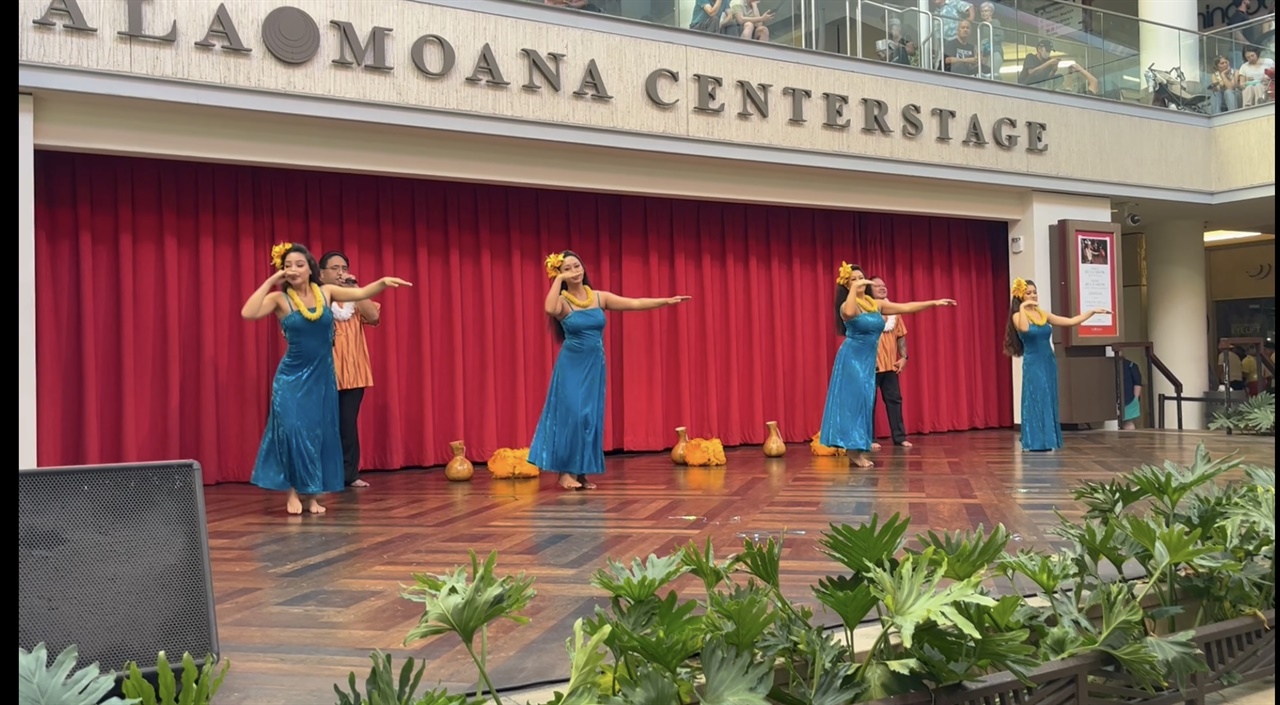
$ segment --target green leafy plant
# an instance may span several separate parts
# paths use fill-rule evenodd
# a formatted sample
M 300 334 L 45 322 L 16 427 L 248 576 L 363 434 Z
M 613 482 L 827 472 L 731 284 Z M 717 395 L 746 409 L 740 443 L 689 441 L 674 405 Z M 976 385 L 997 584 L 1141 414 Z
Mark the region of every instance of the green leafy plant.
M 494 622 L 505 619 L 520 624 L 528 623 L 528 618 L 520 615 L 537 593 L 533 588 L 534 579 L 523 574 L 501 577 L 496 576 L 497 552 L 491 552 L 482 564 L 472 550 L 470 578 L 463 567 L 441 575 L 415 574 L 416 584 L 406 589 L 403 594 L 406 599 L 423 604 L 423 613 L 418 624 L 403 641 L 406 646 L 419 640 L 450 633 L 457 636 L 477 667 L 479 678 L 495 705 L 501 705 L 502 701 L 487 672 L 488 628 Z
M 1054 533 L 1067 544 L 1055 552 L 1008 549 L 1012 537 L 1003 526 L 951 532 L 927 532 L 908 541 L 909 520 L 896 515 L 857 526 L 833 525 L 819 539 L 820 550 L 844 569 L 811 587 L 817 602 L 839 618 L 844 634 L 814 623 L 813 611 L 782 594 L 784 544 L 778 539 L 744 540 L 738 553 L 718 557 L 712 541 L 684 546 L 670 555 L 609 562 L 591 580 L 608 598 L 589 619 L 578 621 L 567 644 L 571 674 L 567 688 L 548 705 L 847 705 L 966 683 L 1000 671 L 1027 681 L 1032 670 L 1052 660 L 1089 655 L 1103 659 L 1122 681 L 1153 691 L 1165 690 L 1208 668 L 1190 630 L 1205 624 L 1274 609 L 1275 482 L 1273 470 L 1242 466 L 1235 458 L 1212 459 L 1202 446 L 1189 466 L 1145 466 L 1104 483 L 1086 483 L 1074 494 L 1086 511 L 1079 521 L 1062 515 Z M 498 619 L 515 619 L 533 596 L 531 578 L 496 576 L 493 553 L 482 566 L 473 554 L 470 579 L 462 568 L 440 577 L 422 576 L 404 596 L 425 603 L 423 618 L 405 641 L 453 632 L 466 644 L 493 703 L 501 703 L 485 671 L 485 628 Z M 390 658 L 376 655 L 364 697 L 342 695 L 341 705 L 466 705 L 466 701 L 442 692 L 414 699 L 423 670 L 408 662 L 395 680 Z M 701 582 L 700 595 L 682 594 L 672 586 L 686 574 Z M 1142 580 L 1110 579 L 1135 563 L 1146 571 Z M 994 592 L 999 578 L 1015 586 L 1014 595 Z M 1246 482 L 1223 483 L 1224 474 L 1245 473 Z
M 1231 406 L 1225 410 L 1217 412 L 1209 427 L 1214 430 L 1228 430 L 1234 433 L 1258 435 L 1275 435 L 1275 395 L 1270 392 L 1263 392 L 1242 403 Z
M 349 692 L 345 692 L 336 684 L 334 689 L 338 696 L 338 705 L 467 705 L 467 698 L 462 695 L 451 695 L 443 690 L 434 690 L 423 695 L 417 694 L 426 663 L 419 664 L 416 671 L 414 658 L 407 658 L 397 677 L 393 668 L 391 656 L 375 650 L 370 656 L 373 665 L 365 681 L 365 690 L 363 694 L 357 689 L 356 676 L 353 672 L 348 677 Z
M 43 642 L 29 652 L 19 646 L 19 705 L 136 705 L 140 700 L 114 697 L 104 700 L 115 684 L 115 674 L 111 672 L 101 673 L 98 663 L 76 670 L 78 651 L 74 645 L 66 647 L 57 657 L 51 666 L 48 662 L 48 652 Z
M 156 668 L 158 688 L 145 679 L 135 661 L 125 665 L 127 676 L 122 685 L 122 690 L 127 697 L 138 699 L 142 705 L 208 705 L 220 687 L 231 664 L 226 658 L 217 663 L 211 653 L 207 655 L 203 666 L 198 669 L 190 653 L 184 653 L 182 660 L 181 688 L 165 654 L 162 650 L 157 656 Z

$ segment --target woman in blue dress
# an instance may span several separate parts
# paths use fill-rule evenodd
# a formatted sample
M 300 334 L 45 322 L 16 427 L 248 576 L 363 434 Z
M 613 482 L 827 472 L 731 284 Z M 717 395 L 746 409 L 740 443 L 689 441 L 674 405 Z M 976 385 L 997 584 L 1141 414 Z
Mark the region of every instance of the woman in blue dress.
M 1013 284 L 1009 318 L 1005 338 L 1005 351 L 1010 357 L 1022 357 L 1021 422 L 1020 426 L 1021 446 L 1024 451 L 1039 452 L 1053 451 L 1062 447 L 1063 439 L 1059 420 L 1057 364 L 1051 342 L 1053 326 L 1074 327 L 1080 325 L 1095 315 L 1111 313 L 1103 309 L 1096 309 L 1068 319 L 1043 310 L 1038 305 L 1038 292 L 1034 281 L 1016 279 Z
M 337 389 L 333 355 L 334 320 L 329 303 L 367 300 L 390 288 L 412 285 L 400 279 L 388 276 L 360 289 L 320 284 L 319 267 L 309 251 L 299 244 L 283 243 L 272 248 L 272 262 L 276 270 L 248 299 L 242 309 L 242 317 L 252 321 L 276 315 L 288 345 L 273 381 L 270 410 L 251 480 L 264 489 L 288 492 L 286 507 L 289 514 L 302 514 L 302 496 L 311 496 L 306 509 L 316 515 L 326 511 L 314 496 L 343 490 L 343 456 L 339 431 Z
M 823 445 L 848 450 L 853 466 L 868 469 L 874 465 L 867 456 L 872 447 L 876 372 L 876 354 L 885 323 L 883 314 L 899 315 L 914 313 L 930 308 L 957 305 L 953 299 L 920 302 L 898 303 L 875 299 L 871 294 L 871 282 L 857 265 L 842 263 L 838 276 L 835 298 L 836 333 L 845 338 L 837 353 L 829 385 L 819 440 Z
M 606 374 L 603 338 L 606 311 L 642 311 L 673 305 L 689 300 L 688 296 L 631 299 L 603 291 L 594 291 L 580 257 L 568 250 L 548 256 L 545 263 L 547 275 L 552 281 L 544 303 L 544 311 L 552 320 L 554 333 L 562 345 L 555 364 L 545 404 L 530 447 L 528 462 L 543 471 L 559 473 L 559 486 L 565 489 L 596 489 L 588 477 L 604 473 L 603 436 Z

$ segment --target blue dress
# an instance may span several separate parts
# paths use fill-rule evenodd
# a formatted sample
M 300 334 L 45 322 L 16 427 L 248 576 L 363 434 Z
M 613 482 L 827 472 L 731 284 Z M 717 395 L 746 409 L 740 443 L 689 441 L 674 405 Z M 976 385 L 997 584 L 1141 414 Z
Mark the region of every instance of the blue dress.
M 555 364 L 545 404 L 528 454 L 528 462 L 543 471 L 584 475 L 596 475 L 604 473 L 603 435 L 606 373 L 603 338 L 606 319 L 604 309 L 598 308 L 574 309 L 560 322 L 565 338 Z
M 880 339 L 884 331 L 885 320 L 882 314 L 877 312 L 863 312 L 845 321 L 845 339 L 837 353 L 830 381 L 820 432 L 820 442 L 825 446 L 865 452 L 871 449 L 873 438 L 874 410 L 876 386 L 876 357 Z
M 1024 451 L 1047 451 L 1059 449 L 1064 444 L 1059 417 L 1057 363 L 1051 343 L 1052 326 L 1047 323 L 1039 324 L 1031 322 L 1027 332 L 1018 334 L 1024 346 L 1021 407 L 1021 444 Z
M 285 491 L 292 489 L 303 495 L 339 492 L 344 489 L 343 454 L 339 429 L 339 407 L 333 349 L 335 323 L 327 300 L 317 321 L 308 321 L 298 310 L 292 310 L 279 322 L 289 346 L 278 367 L 273 383 L 270 411 L 251 480 L 253 484 L 268 490 Z

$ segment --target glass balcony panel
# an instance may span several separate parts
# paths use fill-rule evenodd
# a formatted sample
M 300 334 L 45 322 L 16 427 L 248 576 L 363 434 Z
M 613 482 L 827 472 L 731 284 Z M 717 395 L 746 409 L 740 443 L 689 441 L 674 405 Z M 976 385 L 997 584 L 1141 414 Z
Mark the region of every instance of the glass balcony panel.
M 1193 32 L 1061 0 L 669 0 L 511 0 L 558 6 L 572 12 L 591 12 L 683 29 L 713 32 L 720 35 L 939 71 L 948 71 L 1033 87 L 1210 115 L 1274 100 L 1266 68 L 1274 66 L 1274 15 L 1254 18 L 1245 23 L 1217 28 L 1210 32 Z M 978 57 L 966 62 L 946 61 L 947 50 Z M 968 21 L 968 40 L 959 41 L 961 23 Z M 705 9 L 718 7 L 719 17 L 709 18 Z M 1245 67 L 1251 50 L 1258 58 Z

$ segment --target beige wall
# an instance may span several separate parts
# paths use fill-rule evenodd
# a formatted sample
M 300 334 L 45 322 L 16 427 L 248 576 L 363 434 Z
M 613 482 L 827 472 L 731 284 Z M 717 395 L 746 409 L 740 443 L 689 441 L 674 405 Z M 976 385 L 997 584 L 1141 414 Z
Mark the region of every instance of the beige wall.
M 175 43 L 123 38 L 116 33 L 127 28 L 126 4 L 115 0 L 80 0 L 87 22 L 99 31 L 86 33 L 36 26 L 31 21 L 44 13 L 47 0 L 19 0 L 19 61 L 386 104 L 416 106 L 634 132 L 861 155 L 922 163 L 1204 192 L 1217 191 L 1209 128 L 968 91 L 960 79 L 950 88 L 763 59 L 717 53 L 679 45 L 528 22 L 418 3 L 356 0 L 156 0 L 145 5 L 144 30 L 163 35 L 176 19 Z M 268 12 L 286 4 L 305 10 L 320 26 L 320 51 L 309 63 L 290 67 L 273 58 L 265 48 L 260 26 Z M 773 85 L 769 118 L 738 118 L 741 101 L 736 90 L 726 90 L 724 113 L 709 115 L 692 112 L 696 97 L 692 74 L 701 72 Z M 984 120 L 989 134 L 992 122 L 1001 116 L 1047 124 L 1048 152 L 1028 153 L 1024 127 L 1016 149 L 962 145 L 965 119 L 974 112 Z M 373 25 L 394 29 L 386 41 L 390 71 L 335 66 L 341 34 L 328 23 L 334 19 L 352 22 L 363 41 Z M 457 65 L 445 78 L 428 79 L 413 67 L 410 46 L 426 32 L 446 37 L 457 50 Z M 565 54 L 563 92 L 522 90 L 529 73 L 519 51 L 522 47 Z M 198 48 L 219 5 L 224 3 L 250 53 Z M 860 96 L 875 97 L 888 103 L 894 135 L 862 133 Z M 496 87 L 465 82 L 487 40 L 510 86 Z M 645 77 L 660 67 L 680 73 L 680 86 L 663 86 L 663 96 L 680 99 L 679 106 L 663 110 L 645 99 Z M 850 95 L 851 130 L 823 128 L 822 92 Z M 595 58 L 613 101 L 574 97 L 588 59 Z M 786 85 L 812 89 L 804 126 L 788 123 L 789 104 L 778 92 Z M 926 132 L 915 140 L 903 137 L 897 111 L 910 102 L 924 107 Z M 953 108 L 958 114 L 951 142 L 938 142 L 928 112 L 932 107 Z M 1275 136 L 1259 127 L 1244 139 L 1270 141 L 1252 146 L 1252 154 L 1271 153 Z M 439 64 L 438 52 L 427 53 L 429 64 Z
M 1275 123 L 1274 106 L 1264 110 L 1241 114 L 1252 116 L 1248 119 L 1215 126 L 1211 131 L 1211 151 L 1214 175 L 1215 191 L 1226 191 L 1262 185 L 1273 185 L 1275 178 Z
M 1207 248 L 1210 300 L 1215 301 L 1235 299 L 1252 299 L 1274 297 L 1276 292 L 1275 251 L 1275 241 L 1231 246 L 1218 246 Z

